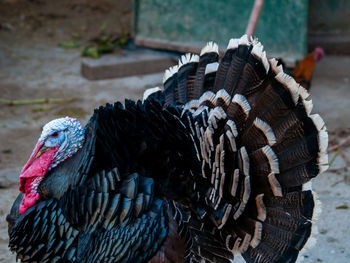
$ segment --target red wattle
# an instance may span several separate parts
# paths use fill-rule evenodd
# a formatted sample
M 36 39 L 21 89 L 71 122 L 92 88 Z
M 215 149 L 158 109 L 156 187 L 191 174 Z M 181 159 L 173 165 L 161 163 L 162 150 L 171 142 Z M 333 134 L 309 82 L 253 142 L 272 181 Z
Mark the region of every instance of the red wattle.
M 53 147 L 40 155 L 37 159 L 35 157 L 42 146 L 38 143 L 35 148 L 30 158 L 24 167 L 21 172 L 19 190 L 24 193 L 24 196 L 20 206 L 20 213 L 22 214 L 30 207 L 34 205 L 37 200 L 39 200 L 40 196 L 34 188 L 32 184 L 35 179 L 43 178 L 47 171 L 52 161 L 53 157 L 55 153 L 58 149 L 58 147 Z

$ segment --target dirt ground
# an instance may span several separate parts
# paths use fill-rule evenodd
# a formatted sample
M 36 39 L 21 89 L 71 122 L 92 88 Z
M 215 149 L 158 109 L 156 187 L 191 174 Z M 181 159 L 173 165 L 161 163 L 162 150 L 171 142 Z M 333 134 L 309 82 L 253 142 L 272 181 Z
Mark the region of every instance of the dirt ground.
M 15 262 L 15 258 L 7 249 L 8 240 L 6 216 L 13 201 L 18 193 L 18 181 L 19 171 L 28 158 L 44 124 L 51 119 L 67 115 L 78 118 L 85 124 L 95 107 L 105 103 L 117 101 L 125 98 L 138 99 L 146 88 L 159 84 L 163 73 L 150 75 L 98 81 L 89 81 L 81 77 L 80 72 L 81 57 L 79 49 L 65 49 L 58 46 L 59 41 L 71 39 L 72 34 L 81 34 L 81 42 L 85 43 L 100 31 L 101 26 L 116 33 L 129 32 L 131 17 L 131 1 L 124 0 L 112 1 L 71 1 L 67 0 L 55 1 L 48 5 L 48 1 L 38 0 L 0 0 L 0 98 L 10 100 L 44 98 L 61 98 L 70 99 L 74 101 L 57 104 L 32 104 L 11 106 L 0 104 L 0 262 Z M 319 232 L 317 245 L 306 252 L 304 262 L 326 262 L 343 263 L 350 262 L 350 225 L 349 221 L 350 211 L 350 176 L 347 168 L 350 164 L 347 160 L 350 156 L 350 142 L 340 147 L 340 152 L 333 151 L 329 158 L 334 160 L 331 166 L 332 171 L 320 175 L 314 182 L 314 188 L 323 204 L 323 212 L 316 224 Z M 350 69 L 350 57 L 327 57 L 318 65 L 312 84 L 312 92 L 314 103 L 314 112 L 318 112 L 324 117 L 330 133 L 330 145 L 336 145 L 350 135 Z

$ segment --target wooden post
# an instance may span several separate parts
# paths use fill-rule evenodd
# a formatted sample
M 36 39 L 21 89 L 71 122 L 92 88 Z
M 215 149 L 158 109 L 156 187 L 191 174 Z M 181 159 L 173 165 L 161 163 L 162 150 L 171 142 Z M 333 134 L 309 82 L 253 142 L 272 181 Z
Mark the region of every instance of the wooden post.
M 264 0 L 255 0 L 255 2 L 250 16 L 248 24 L 246 30 L 246 34 L 248 35 L 248 39 L 249 37 L 254 35 L 259 18 L 264 2 Z

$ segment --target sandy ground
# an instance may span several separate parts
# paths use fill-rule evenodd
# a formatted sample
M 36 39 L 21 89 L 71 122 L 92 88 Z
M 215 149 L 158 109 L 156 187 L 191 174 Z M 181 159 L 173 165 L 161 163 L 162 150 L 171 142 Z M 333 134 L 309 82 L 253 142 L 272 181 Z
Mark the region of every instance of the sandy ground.
M 0 98 L 7 99 L 60 98 L 75 98 L 72 102 L 60 104 L 28 105 L 9 106 L 0 104 L 0 262 L 15 262 L 15 258 L 7 249 L 8 240 L 6 216 L 18 192 L 18 179 L 19 171 L 28 158 L 39 135 L 42 126 L 51 119 L 67 115 L 78 118 L 85 124 L 95 107 L 108 102 L 114 102 L 125 98 L 138 99 L 146 88 L 159 84 L 163 73 L 150 75 L 99 81 L 89 81 L 81 77 L 80 72 L 81 57 L 78 49 L 64 49 L 57 46 L 58 42 L 77 32 L 87 39 L 89 31 L 95 31 L 104 23 L 110 25 L 114 23 L 116 30 L 123 31 L 128 28 L 130 7 L 128 1 L 104 1 L 102 7 L 86 5 L 90 1 L 81 1 L 81 7 L 72 7 L 67 1 L 63 1 L 66 9 L 57 13 L 55 7 L 48 6 L 39 1 L 6 0 L 6 5 L 24 4 L 19 9 L 5 9 L 5 5 L 0 5 L 0 22 L 3 28 L 5 22 L 10 24 L 10 28 L 0 29 Z M 345 263 L 350 262 L 350 184 L 350 175 L 346 168 L 333 172 L 328 172 L 321 175 L 314 181 L 314 188 L 323 204 L 323 212 L 316 224 L 319 232 L 317 246 L 305 252 L 304 263 L 323 262 Z M 314 112 L 319 112 L 324 118 L 330 131 L 331 144 L 337 144 L 350 133 L 350 114 L 350 57 L 330 57 L 325 58 L 318 66 L 314 76 L 312 91 L 314 103 Z M 114 19 L 108 19 L 98 11 L 91 13 L 93 8 L 102 8 L 106 5 L 110 9 L 114 2 L 119 13 L 112 13 Z M 340 154 L 335 159 L 332 169 L 347 165 Z M 343 153 L 350 159 L 350 144 L 341 147 Z M 34 14 L 30 5 L 37 5 L 42 15 Z M 237 263 L 241 261 L 237 256 Z

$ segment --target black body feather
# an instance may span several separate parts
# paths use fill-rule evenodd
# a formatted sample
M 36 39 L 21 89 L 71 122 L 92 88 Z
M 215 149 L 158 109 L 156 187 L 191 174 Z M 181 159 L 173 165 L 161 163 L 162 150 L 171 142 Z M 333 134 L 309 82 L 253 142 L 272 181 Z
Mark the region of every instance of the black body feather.
M 12 215 L 17 218 L 10 230 L 10 247 L 23 261 L 52 262 L 148 262 L 231 262 L 235 253 L 241 253 L 247 262 L 294 262 L 310 236 L 315 203 L 311 191 L 305 184 L 323 170 L 327 162 L 325 157 L 326 135 L 324 124 L 318 116 L 310 114 L 312 104 L 306 91 L 284 74 L 274 61 L 268 61 L 260 43 L 243 38 L 231 41 L 223 59 L 217 65 L 218 53 L 211 42 L 198 59 L 190 55 L 183 57 L 179 66 L 165 72 L 164 91 L 153 94 L 142 103 L 126 100 L 124 105 L 118 103 L 97 109 L 86 127 L 87 139 L 81 151 L 48 173 L 39 186 L 40 201 L 21 216 L 15 215 L 21 196 L 15 203 Z M 174 255 L 173 248 L 183 246 L 178 255 Z

